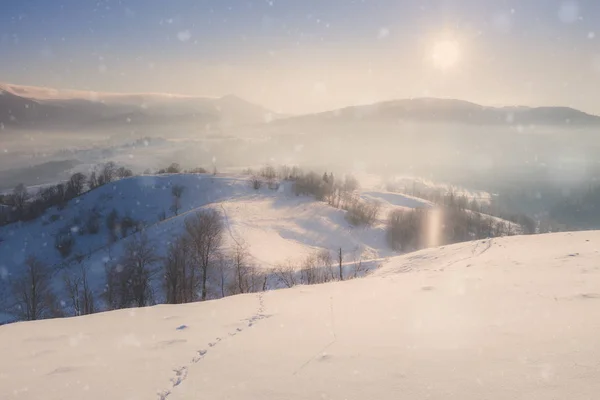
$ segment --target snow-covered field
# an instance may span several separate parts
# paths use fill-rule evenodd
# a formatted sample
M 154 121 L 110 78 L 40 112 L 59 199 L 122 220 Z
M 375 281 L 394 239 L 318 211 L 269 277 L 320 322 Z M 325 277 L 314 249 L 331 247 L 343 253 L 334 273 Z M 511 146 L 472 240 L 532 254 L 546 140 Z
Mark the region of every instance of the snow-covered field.
M 492 239 L 432 249 L 393 258 L 369 278 L 240 296 L 201 303 L 117 311 L 76 318 L 20 323 L 0 327 L 0 398 L 5 399 L 356 399 L 595 399 L 600 391 L 600 312 L 600 268 L 597 264 L 600 248 L 600 231 Z

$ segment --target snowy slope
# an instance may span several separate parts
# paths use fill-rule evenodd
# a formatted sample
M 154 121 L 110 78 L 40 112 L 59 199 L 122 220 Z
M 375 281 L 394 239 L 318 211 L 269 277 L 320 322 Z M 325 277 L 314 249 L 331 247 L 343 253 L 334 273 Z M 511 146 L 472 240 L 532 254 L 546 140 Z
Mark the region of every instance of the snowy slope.
M 0 236 L 3 240 L 0 246 L 0 264 L 10 272 L 15 266 L 22 264 L 28 255 L 35 255 L 49 263 L 56 264 L 62 261 L 59 254 L 54 248 L 54 236 L 60 231 L 66 229 L 75 233 L 76 248 L 73 253 L 87 254 L 108 246 L 108 230 L 105 224 L 105 218 L 113 208 L 122 216 L 126 215 L 151 227 L 158 222 L 160 213 L 164 211 L 169 215 L 172 202 L 171 187 L 175 185 L 182 185 L 186 187 L 182 202 L 182 212 L 187 211 L 228 198 L 248 193 L 249 189 L 246 180 L 234 178 L 216 178 L 204 175 L 173 175 L 171 176 L 144 176 L 125 179 L 101 187 L 72 200 L 62 211 L 52 207 L 40 218 L 32 222 L 12 224 L 0 228 Z M 84 228 L 86 216 L 90 214 L 95 209 L 100 215 L 100 232 L 96 234 L 81 234 Z
M 395 255 L 387 246 L 384 227 L 380 225 L 369 227 L 354 227 L 345 220 L 345 211 L 334 208 L 322 202 L 317 202 L 309 198 L 283 194 L 276 197 L 249 200 L 245 199 L 236 199 L 223 202 L 219 205 L 226 211 L 232 239 L 246 243 L 259 265 L 270 267 L 287 260 L 296 261 L 317 250 L 326 249 L 334 252 L 341 247 L 345 253 L 355 252 L 367 259 L 373 259 Z
M 255 265 L 267 269 L 288 261 L 298 263 L 309 254 L 324 249 L 334 252 L 342 248 L 347 260 L 360 257 L 364 261 L 395 255 L 386 244 L 384 226 L 380 224 L 373 227 L 353 227 L 344 219 L 345 211 L 333 208 L 310 197 L 300 197 L 293 195 L 291 183 L 286 182 L 276 191 L 265 188 L 256 191 L 251 188 L 247 177 L 234 175 L 176 174 L 170 175 L 132 177 L 112 183 L 91 191 L 73 200 L 62 210 L 52 208 L 35 221 L 8 225 L 0 228 L 0 268 L 4 276 L 15 273 L 31 254 L 51 265 L 61 266 L 78 254 L 85 255 L 98 287 L 103 286 L 105 261 L 120 256 L 127 241 L 131 239 L 133 230 L 124 238 L 119 237 L 114 243 L 109 240 L 109 231 L 106 225 L 106 217 L 114 208 L 120 217 L 128 216 L 144 224 L 146 233 L 155 244 L 159 255 L 164 255 L 168 243 L 184 231 L 184 221 L 187 216 L 204 208 L 214 208 L 224 216 L 226 230 L 224 246 L 226 250 L 237 243 L 245 243 Z M 71 257 L 63 260 L 55 247 L 55 236 L 64 231 L 72 232 L 75 242 Z M 177 217 L 169 209 L 172 203 L 171 189 L 175 184 L 186 187 L 181 200 L 182 209 Z M 86 220 L 94 211 L 99 215 L 100 231 L 96 234 L 86 233 Z M 163 211 L 168 218 L 162 222 L 158 217 Z
M 238 175 L 174 174 L 175 175 L 141 176 L 120 180 L 91 191 L 73 200 L 62 210 L 51 208 L 38 220 L 0 227 L 0 270 L 4 276 L 15 273 L 31 254 L 56 267 L 65 266 L 77 254 L 85 256 L 98 287 L 103 286 L 105 262 L 110 258 L 117 258 L 122 254 L 124 245 L 132 238 L 133 229 L 123 238 L 119 235 L 116 242 L 111 242 L 105 218 L 114 208 L 120 217 L 128 216 L 144 225 L 146 234 L 155 243 L 158 254 L 163 256 L 169 242 L 184 231 L 185 217 L 204 208 L 213 208 L 223 215 L 226 228 L 224 250 L 240 243 L 244 243 L 256 267 L 268 269 L 289 261 L 298 264 L 308 255 L 324 249 L 334 253 L 342 248 L 346 262 L 377 260 L 395 255 L 386 242 L 385 221 L 390 211 L 397 208 L 433 207 L 431 203 L 424 200 L 396 193 L 372 190 L 360 194 L 364 200 L 377 201 L 381 206 L 378 223 L 371 227 L 354 227 L 345 220 L 345 211 L 331 207 L 310 197 L 294 196 L 291 182 L 284 182 L 277 191 L 263 188 L 257 192 L 251 188 L 247 177 Z M 63 259 L 55 247 L 55 236 L 64 231 L 71 231 L 76 241 L 70 258 Z M 170 210 L 172 202 L 171 188 L 176 185 L 185 187 L 181 202 L 181 211 L 177 217 Z M 100 231 L 96 234 L 86 233 L 86 221 L 94 212 L 99 216 Z M 164 212 L 168 219 L 161 221 L 159 215 Z
M 597 263 L 600 246 L 600 231 L 493 239 L 425 250 L 392 259 L 368 278 L 228 298 L 204 303 L 119 311 L 75 318 L 0 326 L 0 392 L 5 399 L 245 399 L 483 399 L 595 399 L 600 389 L 600 347 L 597 340 L 600 329 L 600 268 Z

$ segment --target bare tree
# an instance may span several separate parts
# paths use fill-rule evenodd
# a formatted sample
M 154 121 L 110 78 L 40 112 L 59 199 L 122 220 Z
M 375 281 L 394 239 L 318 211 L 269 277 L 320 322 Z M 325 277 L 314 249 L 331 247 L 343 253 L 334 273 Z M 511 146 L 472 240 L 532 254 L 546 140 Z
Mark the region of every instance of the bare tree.
M 277 181 L 277 173 L 276 169 L 272 166 L 271 165 L 267 165 L 261 169 L 260 174 L 266 180 L 267 186 L 271 189 L 275 189 L 275 190 L 279 188 L 279 185 Z
M 173 198 L 171 209 L 176 216 L 178 215 L 179 211 L 181 208 L 181 198 L 185 190 L 185 187 L 180 185 L 174 185 L 171 190 Z
M 339 276 L 339 280 L 342 281 L 343 281 L 343 265 L 342 267 L 343 259 L 342 249 L 340 246 L 338 254 Z
M 280 283 L 289 288 L 296 286 L 298 281 L 296 273 L 296 268 L 289 259 L 286 263 L 279 265 L 275 268 L 274 273 Z
M 200 269 L 202 282 L 201 285 L 201 300 L 206 300 L 206 285 L 209 267 L 218 254 L 223 238 L 223 224 L 220 214 L 214 210 L 207 210 L 196 213 L 185 220 L 185 226 L 195 264 Z
M 124 178 L 133 176 L 133 173 L 131 169 L 126 168 L 122 166 L 117 169 L 116 168 L 115 174 L 119 179 L 123 179 Z
M 84 262 L 85 258 L 82 256 L 78 256 L 75 258 L 76 264 L 74 269 L 65 273 L 63 278 L 65 287 L 71 301 L 75 316 L 76 315 L 87 315 L 95 312 L 94 294 L 91 288 L 88 276 L 89 272 L 89 266 Z
M 22 218 L 25 212 L 25 208 L 28 200 L 29 200 L 30 196 L 25 185 L 21 183 L 16 186 L 13 190 L 11 197 L 10 195 L 11 204 L 14 208 L 17 214 L 18 218 Z
M 317 254 L 317 259 L 323 270 L 322 279 L 324 282 L 332 280 L 335 280 L 335 273 L 333 267 L 333 259 L 329 250 L 324 249 Z
M 177 163 L 173 163 L 168 167 L 166 168 L 165 172 L 168 173 L 180 173 L 181 171 L 181 166 Z
M 250 180 L 251 187 L 255 190 L 259 190 L 263 185 L 263 182 L 261 177 L 256 175 L 253 175 Z
M 356 278 L 360 276 L 364 271 L 364 267 L 362 261 L 362 252 L 358 249 L 360 248 L 356 248 L 353 253 L 354 268 L 354 272 L 353 277 Z
M 218 274 L 221 298 L 224 298 L 226 296 L 227 290 L 226 291 L 228 285 L 230 274 L 230 265 L 227 259 L 223 255 L 222 253 L 219 253 L 218 260 Z
M 27 320 L 36 320 L 46 318 L 53 316 L 53 311 L 57 309 L 56 299 L 51 287 L 52 274 L 50 269 L 47 265 L 31 255 L 26 261 L 24 268 L 21 272 L 11 283 L 11 291 L 16 303 L 13 311 L 19 318 Z
M 190 249 L 186 241 L 185 237 L 179 237 L 169 245 L 167 255 L 164 261 L 164 270 L 165 268 L 164 282 L 167 303 L 174 304 L 188 303 L 194 300 L 196 289 L 198 285 L 198 281 L 190 264 Z
M 72 175 L 67 184 L 67 191 L 72 198 L 81 194 L 82 194 L 84 189 L 87 178 L 83 173 L 76 173 Z
M 251 268 L 248 264 L 249 254 L 246 245 L 242 243 L 237 243 L 231 251 L 231 255 L 234 278 L 234 284 L 236 293 L 247 293 L 251 291 L 251 281 L 249 280 L 249 276 Z
M 230 291 L 236 294 L 258 292 L 262 290 L 266 290 L 267 279 L 267 275 L 250 262 L 250 255 L 247 246 L 243 243 L 237 243 L 230 252 L 231 264 L 231 269 L 232 281 Z
M 344 181 L 343 186 L 343 190 L 348 193 L 359 189 L 359 184 L 357 179 L 351 175 L 346 175 Z
M 125 251 L 120 260 L 127 285 L 127 294 L 134 306 L 142 307 L 150 304 L 152 299 L 152 292 L 151 281 L 156 271 L 152 268 L 159 259 L 154 250 L 154 244 L 150 241 L 145 233 L 133 236 L 127 243 L 125 247 Z
M 302 267 L 300 271 L 300 278 L 302 284 L 310 285 L 320 283 L 319 275 L 317 267 L 317 258 L 312 254 L 307 256 L 303 262 Z
M 115 163 L 111 161 L 110 161 L 103 165 L 103 166 L 98 177 L 98 181 L 99 185 L 101 185 L 106 184 L 111 182 L 115 179 L 117 167 Z
M 390 212 L 388 217 L 386 233 L 390 247 L 395 250 L 405 252 L 422 248 L 426 245 L 426 234 L 427 222 L 430 217 L 430 211 L 426 209 L 405 210 L 400 209 Z
M 282 180 L 288 180 L 290 177 L 291 173 L 291 169 L 289 166 L 285 165 L 281 165 L 278 167 L 277 176 Z
M 42 189 L 38 192 L 38 196 L 44 203 L 47 207 L 51 206 L 56 204 L 56 187 L 54 186 L 50 186 Z
M 105 282 L 105 289 L 103 295 L 105 301 L 108 309 L 112 310 L 126 307 L 126 304 L 123 304 L 121 294 L 126 292 L 122 288 L 122 280 L 121 278 L 122 266 L 116 264 L 112 257 L 111 251 L 109 246 L 108 255 L 105 259 L 104 266 L 106 284 Z
M 63 209 L 65 207 L 67 199 L 67 185 L 63 183 L 62 183 L 55 186 L 56 194 L 56 198 L 57 206 L 59 209 Z
M 88 186 L 90 190 L 91 190 L 99 186 L 99 184 L 97 176 L 96 171 L 92 171 L 88 179 Z
M 276 179 L 277 175 L 277 171 L 276 170 L 273 166 L 268 164 L 261 169 L 260 174 L 262 176 L 268 181 Z

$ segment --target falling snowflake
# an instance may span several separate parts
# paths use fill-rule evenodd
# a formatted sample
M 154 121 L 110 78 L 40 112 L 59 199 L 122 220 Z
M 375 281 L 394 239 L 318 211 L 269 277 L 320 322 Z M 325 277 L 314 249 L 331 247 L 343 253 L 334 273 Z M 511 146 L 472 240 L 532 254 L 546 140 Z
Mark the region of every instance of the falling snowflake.
M 177 36 L 179 40 L 183 42 L 187 42 L 191 37 L 192 36 L 190 31 L 188 30 L 184 30 L 186 31 L 182 31 L 178 32 Z
M 579 17 L 579 7 L 576 1 L 566 1 L 561 4 L 558 12 L 558 16 L 560 21 L 564 23 L 572 23 L 576 21 Z
M 385 27 L 381 27 L 378 33 L 378 38 L 380 39 L 384 39 L 388 37 L 390 33 L 390 32 L 389 28 Z

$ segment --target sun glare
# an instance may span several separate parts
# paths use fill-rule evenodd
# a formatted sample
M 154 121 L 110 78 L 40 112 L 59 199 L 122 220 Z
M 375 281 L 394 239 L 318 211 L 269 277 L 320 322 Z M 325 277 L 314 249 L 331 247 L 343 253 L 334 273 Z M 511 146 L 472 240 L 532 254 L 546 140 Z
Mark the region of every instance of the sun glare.
M 460 60 L 460 50 L 458 42 L 451 40 L 440 40 L 435 43 L 432 50 L 432 57 L 433 65 L 437 68 L 442 70 L 446 70 L 451 68 L 455 66 Z

